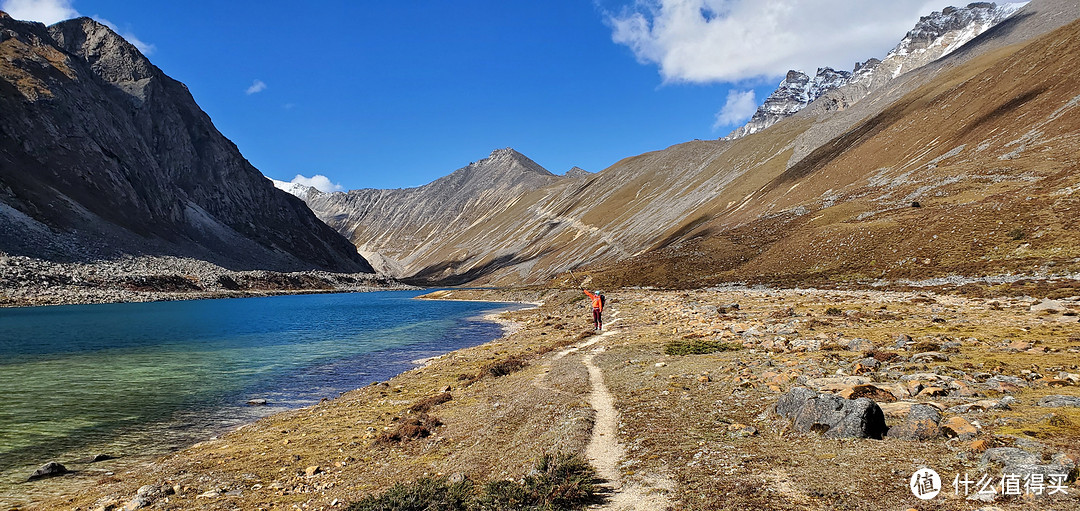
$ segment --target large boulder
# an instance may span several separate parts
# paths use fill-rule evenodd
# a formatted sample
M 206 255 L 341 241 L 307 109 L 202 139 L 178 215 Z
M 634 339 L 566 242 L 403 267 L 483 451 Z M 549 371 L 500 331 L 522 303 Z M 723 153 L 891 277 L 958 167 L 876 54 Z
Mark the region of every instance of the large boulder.
M 781 416 L 791 420 L 796 430 L 817 432 L 829 437 L 848 437 L 881 439 L 887 431 L 883 413 L 875 402 L 867 398 L 848 400 L 832 394 L 818 392 L 808 388 L 798 387 L 781 396 L 776 406 L 776 412 Z
M 925 404 L 913 404 L 905 419 L 901 424 L 891 427 L 888 432 L 888 437 L 905 440 L 920 441 L 935 439 L 940 437 L 944 434 L 939 424 L 942 418 L 941 412 L 935 407 Z

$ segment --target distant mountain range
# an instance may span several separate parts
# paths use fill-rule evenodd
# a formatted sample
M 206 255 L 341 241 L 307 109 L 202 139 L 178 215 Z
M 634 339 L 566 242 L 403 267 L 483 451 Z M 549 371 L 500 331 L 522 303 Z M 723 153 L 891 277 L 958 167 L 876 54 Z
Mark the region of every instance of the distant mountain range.
M 318 216 L 354 241 L 384 272 L 423 283 L 521 284 L 556 280 L 573 284 L 587 275 L 592 285 L 697 286 L 734 281 L 793 284 L 1015 273 L 1080 272 L 1080 229 L 1073 225 L 1080 186 L 1076 148 L 1080 142 L 1080 11 L 1073 0 L 1034 0 L 1018 11 L 983 3 L 944 10 L 923 19 L 884 60 L 867 62 L 850 73 L 822 69 L 814 78 L 792 72 L 776 95 L 778 119 L 751 135 L 716 141 L 696 141 L 625 159 L 595 174 L 558 178 L 516 152 L 504 150 L 420 188 L 306 194 L 308 203 Z
M 213 125 L 185 87 L 151 64 L 137 49 L 107 27 L 86 17 L 50 25 L 18 21 L 0 12 L 0 251 L 51 260 L 78 261 L 113 258 L 123 254 L 180 256 L 209 261 L 233 269 L 372 271 L 353 245 L 316 218 L 301 200 L 274 188 Z
M 261 176 L 213 126 L 182 85 L 167 77 L 112 31 L 85 17 L 48 27 L 0 17 L 0 251 L 49 259 L 105 258 L 125 253 L 182 255 L 240 268 L 370 270 L 366 256 L 380 272 L 415 283 L 501 285 L 557 281 L 571 285 L 692 287 L 735 281 L 794 285 L 1010 274 L 1032 275 L 1080 273 L 1080 175 L 1074 171 L 1080 163 L 1080 13 L 1074 0 L 1034 0 L 1015 13 L 986 3 L 946 9 L 925 19 L 882 61 L 868 61 L 850 73 L 823 69 L 813 77 L 791 72 L 771 104 L 778 118 L 746 137 L 692 142 L 624 159 L 595 174 L 576 169 L 558 177 L 513 149 L 501 149 L 432 183 L 417 188 L 326 193 L 280 183 L 300 201 Z

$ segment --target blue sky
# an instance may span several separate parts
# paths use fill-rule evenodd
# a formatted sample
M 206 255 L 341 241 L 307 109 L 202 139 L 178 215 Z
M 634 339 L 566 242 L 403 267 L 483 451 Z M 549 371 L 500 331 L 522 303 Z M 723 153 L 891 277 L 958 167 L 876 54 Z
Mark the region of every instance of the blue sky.
M 558 175 L 576 165 L 595 173 L 623 158 L 698 138 L 718 138 L 743 122 L 792 66 L 811 71 L 826 64 L 849 71 L 856 60 L 883 56 L 919 17 L 948 2 L 821 0 L 808 2 L 769 0 L 550 0 L 539 2 L 508 0 L 327 1 L 291 2 L 245 0 L 168 2 L 105 0 L 0 0 L 0 8 L 43 16 L 84 15 L 106 20 L 120 33 L 142 47 L 154 64 L 186 85 L 217 126 L 266 176 L 287 181 L 298 175 L 322 174 L 345 189 L 410 187 L 424 184 L 504 147 L 513 147 Z M 761 33 L 762 16 L 781 16 L 771 27 L 783 34 Z

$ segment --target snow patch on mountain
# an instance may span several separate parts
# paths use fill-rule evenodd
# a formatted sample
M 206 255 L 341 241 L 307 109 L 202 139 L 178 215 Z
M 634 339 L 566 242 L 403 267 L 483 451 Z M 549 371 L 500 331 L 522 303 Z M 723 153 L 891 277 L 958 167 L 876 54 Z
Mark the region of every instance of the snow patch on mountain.
M 974 2 L 962 8 L 949 7 L 921 18 L 912 30 L 881 60 L 873 58 L 857 64 L 852 72 L 834 70 L 830 68 L 819 68 L 813 79 L 801 71 L 791 70 L 745 125 L 735 130 L 723 139 L 732 140 L 758 132 L 798 112 L 818 98 L 833 90 L 852 85 L 859 85 L 859 90 L 847 98 L 850 104 L 902 74 L 927 64 L 951 53 L 979 35 L 1006 19 L 1024 6 L 1027 2 L 998 5 L 990 2 Z
M 267 178 L 272 182 L 275 187 L 293 195 L 301 199 L 305 199 L 310 192 L 314 188 L 305 184 L 294 182 L 289 182 L 277 180 L 271 178 Z

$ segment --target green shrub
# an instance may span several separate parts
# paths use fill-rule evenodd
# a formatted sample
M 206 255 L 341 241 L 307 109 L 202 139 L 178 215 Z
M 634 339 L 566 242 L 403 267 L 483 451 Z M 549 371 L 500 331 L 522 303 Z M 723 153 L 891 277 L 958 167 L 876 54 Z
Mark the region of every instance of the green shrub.
M 825 314 L 831 316 L 841 316 L 844 314 L 843 310 L 836 307 L 830 307 L 826 309 Z
M 450 483 L 446 477 L 436 478 L 425 477 L 408 484 L 398 483 L 379 496 L 368 496 L 345 509 L 351 511 L 469 511 L 470 497 L 474 490 L 474 484 L 466 479 L 457 483 Z
M 380 495 L 367 497 L 347 507 L 348 511 L 544 511 L 583 509 L 587 506 L 604 502 L 600 494 L 600 482 L 591 466 L 579 456 L 562 454 L 554 455 L 545 454 L 537 463 L 534 471 L 520 481 L 504 480 L 490 482 L 480 487 L 468 480 L 452 483 L 446 478 L 423 478 L 410 483 L 400 483 Z
M 731 351 L 737 351 L 743 348 L 741 344 L 723 342 L 718 340 L 714 340 L 695 338 L 690 339 L 673 340 L 668 342 L 664 350 L 665 354 L 674 355 L 706 354 L 718 352 Z

